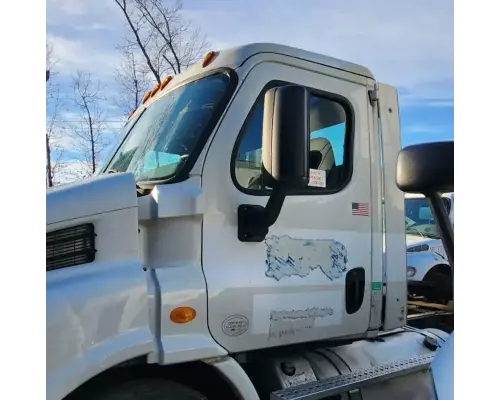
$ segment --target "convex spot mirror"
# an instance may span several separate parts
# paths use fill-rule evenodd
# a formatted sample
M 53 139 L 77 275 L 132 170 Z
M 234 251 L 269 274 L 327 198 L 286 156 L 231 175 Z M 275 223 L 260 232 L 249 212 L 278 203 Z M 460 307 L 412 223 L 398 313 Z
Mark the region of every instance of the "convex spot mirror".
M 425 143 L 406 147 L 400 151 L 397 162 L 396 175 L 396 184 L 401 191 L 408 193 L 420 193 L 428 196 L 437 193 L 454 192 L 454 141 L 441 142 Z

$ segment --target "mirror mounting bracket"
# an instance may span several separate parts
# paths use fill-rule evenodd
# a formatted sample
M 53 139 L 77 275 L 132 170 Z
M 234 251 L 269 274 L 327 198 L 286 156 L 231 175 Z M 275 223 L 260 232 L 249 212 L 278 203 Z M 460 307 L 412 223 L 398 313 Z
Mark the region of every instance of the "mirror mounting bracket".
M 285 190 L 280 189 L 273 190 L 265 207 L 258 205 L 241 204 L 238 208 L 238 239 L 242 242 L 256 242 L 256 243 L 264 241 L 269 231 L 269 227 L 275 223 L 281 211 L 286 195 Z

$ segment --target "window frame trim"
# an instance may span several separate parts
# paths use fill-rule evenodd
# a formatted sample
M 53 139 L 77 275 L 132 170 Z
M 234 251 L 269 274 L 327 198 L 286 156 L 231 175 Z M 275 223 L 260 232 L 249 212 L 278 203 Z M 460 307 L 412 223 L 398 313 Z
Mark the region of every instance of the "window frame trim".
M 347 173 L 345 178 L 342 183 L 334 188 L 330 189 L 315 187 L 308 187 L 305 189 L 289 191 L 286 196 L 325 195 L 329 195 L 338 193 L 345 189 L 351 181 L 354 168 L 355 116 L 354 108 L 351 103 L 346 97 L 339 94 L 309 87 L 305 85 L 300 85 L 308 89 L 312 95 L 337 102 L 340 105 L 344 108 L 346 115 L 346 130 L 344 148 L 348 145 L 348 151 L 344 151 L 344 164 L 347 168 Z M 236 177 L 236 159 L 247 128 L 251 120 L 260 101 L 262 101 L 267 90 L 276 87 L 288 85 L 298 85 L 300 84 L 279 80 L 273 80 L 265 84 L 251 108 L 245 119 L 234 144 L 231 156 L 230 165 L 230 173 L 231 179 L 235 187 L 241 192 L 248 195 L 262 197 L 271 195 L 273 189 L 268 189 L 264 188 L 260 190 L 251 189 L 243 187 L 238 181 Z

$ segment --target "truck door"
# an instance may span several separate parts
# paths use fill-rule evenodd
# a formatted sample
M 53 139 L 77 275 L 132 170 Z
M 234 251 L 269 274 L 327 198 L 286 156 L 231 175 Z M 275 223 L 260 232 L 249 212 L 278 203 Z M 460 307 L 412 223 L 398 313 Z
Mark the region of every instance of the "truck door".
M 372 228 L 370 202 L 370 144 L 368 120 L 367 91 L 362 78 L 339 72 L 345 79 L 277 63 L 259 63 L 249 72 L 219 127 L 206 155 L 202 180 L 203 190 L 208 200 L 203 222 L 203 247 L 202 262 L 208 290 L 208 320 L 211 333 L 220 344 L 230 351 L 240 351 L 338 337 L 366 332 L 369 326 L 371 294 L 371 248 Z M 307 190 L 286 197 L 281 213 L 264 241 L 259 243 L 240 242 L 237 235 L 237 209 L 240 204 L 266 204 L 269 195 L 260 178 L 262 137 L 263 97 L 265 91 L 273 86 L 292 83 L 307 86 L 313 94 L 311 101 L 311 182 Z

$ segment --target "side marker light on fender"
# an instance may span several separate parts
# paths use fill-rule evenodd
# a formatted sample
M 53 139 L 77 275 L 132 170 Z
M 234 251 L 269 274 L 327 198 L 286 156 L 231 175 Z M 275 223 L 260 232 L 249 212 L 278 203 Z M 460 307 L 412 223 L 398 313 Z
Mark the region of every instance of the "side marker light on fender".
M 181 324 L 191 322 L 196 316 L 196 310 L 190 307 L 176 307 L 171 311 L 170 316 L 170 320 L 175 323 Z

